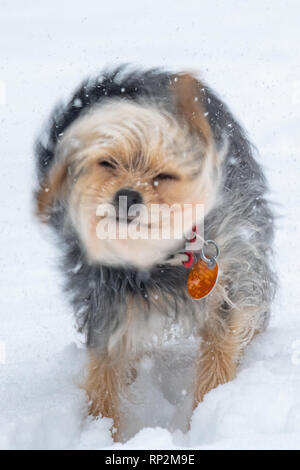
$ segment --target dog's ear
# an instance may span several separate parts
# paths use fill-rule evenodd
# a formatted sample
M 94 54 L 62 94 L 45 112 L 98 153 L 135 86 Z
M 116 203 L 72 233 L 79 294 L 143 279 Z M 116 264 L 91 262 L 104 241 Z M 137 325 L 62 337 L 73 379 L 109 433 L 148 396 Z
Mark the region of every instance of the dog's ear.
M 42 222 L 47 222 L 51 214 L 51 210 L 56 202 L 62 199 L 66 192 L 67 183 L 68 165 L 65 163 L 54 163 L 53 167 L 51 168 L 47 177 L 43 181 L 38 189 L 35 194 L 36 208 L 36 213 Z
M 193 75 L 186 73 L 176 75 L 172 76 L 172 86 L 176 105 L 180 116 L 184 118 L 192 132 L 196 133 L 200 136 L 203 143 L 207 148 L 212 142 L 212 132 L 208 121 L 205 116 L 204 95 L 204 87 Z

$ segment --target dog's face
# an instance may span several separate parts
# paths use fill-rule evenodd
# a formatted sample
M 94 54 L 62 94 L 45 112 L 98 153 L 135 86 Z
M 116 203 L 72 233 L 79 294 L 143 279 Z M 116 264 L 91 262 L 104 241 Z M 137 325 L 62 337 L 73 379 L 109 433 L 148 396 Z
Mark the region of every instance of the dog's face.
M 45 184 L 38 194 L 39 209 L 42 214 L 57 201 L 65 206 L 66 211 L 65 224 L 72 224 L 78 235 L 88 258 L 92 262 L 117 266 L 128 266 L 145 269 L 164 261 L 168 255 L 183 245 L 186 228 L 190 229 L 198 222 L 195 207 L 201 204 L 206 212 L 212 207 L 217 189 L 217 162 L 209 127 L 194 96 L 190 108 L 186 109 L 192 83 L 188 83 L 188 95 L 181 104 L 182 92 L 178 91 L 178 116 L 160 109 L 153 103 L 136 103 L 123 100 L 109 100 L 100 106 L 95 106 L 68 128 L 56 149 L 56 160 Z M 169 212 L 154 211 L 158 208 L 172 208 Z M 108 213 L 108 204 L 113 210 Z M 195 115 L 195 105 L 199 116 Z M 111 236 L 102 236 L 104 232 Z M 138 213 L 139 219 L 134 218 Z

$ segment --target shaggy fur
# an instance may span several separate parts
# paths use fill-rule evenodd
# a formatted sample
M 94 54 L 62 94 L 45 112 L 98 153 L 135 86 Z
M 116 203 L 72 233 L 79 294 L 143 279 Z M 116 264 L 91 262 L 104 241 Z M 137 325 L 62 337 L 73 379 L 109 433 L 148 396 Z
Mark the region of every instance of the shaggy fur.
M 100 77 L 82 84 L 67 104 L 57 108 L 51 118 L 49 128 L 36 145 L 39 185 L 36 195 L 39 216 L 54 228 L 64 255 L 62 269 L 66 276 L 66 288 L 70 295 L 80 331 L 85 332 L 88 346 L 93 356 L 93 370 L 89 377 L 87 391 L 92 401 L 91 413 L 111 416 L 118 407 L 116 403 L 108 406 L 105 392 L 106 376 L 111 377 L 114 370 L 128 367 L 133 358 L 140 357 L 146 349 L 151 347 L 151 332 L 168 330 L 174 322 L 182 324 L 185 334 L 195 332 L 204 338 L 203 346 L 199 353 L 195 391 L 195 405 L 212 388 L 234 377 L 237 363 L 246 344 L 267 325 L 275 286 L 274 277 L 269 264 L 273 235 L 273 216 L 266 198 L 267 186 L 262 170 L 254 157 L 254 151 L 243 131 L 226 106 L 208 87 L 187 74 L 173 74 L 159 70 L 137 71 L 123 66 L 114 71 L 103 73 Z M 70 151 L 64 143 L 76 125 L 80 128 L 87 113 L 96 108 L 103 112 L 111 103 L 130 103 L 144 108 L 148 106 L 167 116 L 175 133 L 177 123 L 184 124 L 185 153 L 191 157 L 190 163 L 183 165 L 178 157 L 182 173 L 197 162 L 197 173 L 203 171 L 203 155 L 211 153 L 211 176 L 214 182 L 216 195 L 206 213 L 204 222 L 205 238 L 214 240 L 220 248 L 220 277 L 216 288 L 207 298 L 198 301 L 189 297 L 186 286 L 188 271 L 183 265 L 171 266 L 165 260 L 165 253 L 160 261 L 143 269 L 129 263 L 103 263 L 90 259 L 76 223 L 69 215 L 70 200 L 63 194 L 67 171 L 72 171 L 72 164 L 68 167 L 61 164 L 63 152 Z M 118 397 L 118 380 L 110 378 L 106 385 L 110 396 Z M 95 380 L 95 370 L 105 369 L 105 377 L 99 373 Z M 115 423 L 119 424 L 119 416 L 114 415 Z M 95 357 L 99 359 L 99 367 L 95 366 Z

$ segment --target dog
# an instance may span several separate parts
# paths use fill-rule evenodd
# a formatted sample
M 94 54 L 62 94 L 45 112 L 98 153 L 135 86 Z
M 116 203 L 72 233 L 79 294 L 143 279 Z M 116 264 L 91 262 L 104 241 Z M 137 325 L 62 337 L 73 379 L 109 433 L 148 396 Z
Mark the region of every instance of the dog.
M 256 334 L 264 330 L 268 323 L 276 282 L 271 266 L 274 219 L 267 197 L 268 189 L 263 171 L 243 130 L 228 108 L 207 85 L 190 72 L 173 73 L 159 69 L 139 70 L 127 65 L 103 72 L 96 78 L 86 80 L 77 90 L 67 104 L 57 107 L 36 146 L 38 186 L 35 192 L 36 212 L 40 220 L 53 228 L 64 256 L 62 266 L 66 281 L 66 290 L 72 302 L 79 330 L 85 333 L 89 359 L 85 386 L 91 416 L 112 417 L 115 430 L 120 428 L 120 396 L 130 380 L 134 380 L 139 361 L 152 347 L 154 339 L 160 338 L 175 325 L 180 325 L 183 334 L 192 334 L 199 338 L 199 349 L 195 363 L 194 402 L 195 408 L 211 389 L 234 379 L 243 351 Z M 184 250 L 188 235 L 181 229 L 178 238 L 102 238 L 97 235 L 98 222 L 105 219 L 96 211 L 100 204 L 109 204 L 119 212 L 115 220 L 118 233 L 135 219 L 128 216 L 131 206 L 143 203 L 147 209 L 154 204 L 176 204 L 180 214 L 185 205 L 204 207 L 201 221 L 192 214 L 188 220 L 193 240 L 197 237 L 197 225 L 204 223 L 202 241 L 212 240 L 205 255 L 203 247 L 196 253 Z M 203 265 L 203 269 L 218 267 L 218 273 L 205 296 L 193 296 L 188 286 L 191 274 L 201 260 L 212 261 L 213 266 Z M 120 214 L 120 198 L 127 201 Z M 208 255 L 209 249 L 216 248 L 219 254 Z M 175 223 L 171 216 L 169 224 L 174 228 Z M 144 226 L 148 231 L 152 221 Z

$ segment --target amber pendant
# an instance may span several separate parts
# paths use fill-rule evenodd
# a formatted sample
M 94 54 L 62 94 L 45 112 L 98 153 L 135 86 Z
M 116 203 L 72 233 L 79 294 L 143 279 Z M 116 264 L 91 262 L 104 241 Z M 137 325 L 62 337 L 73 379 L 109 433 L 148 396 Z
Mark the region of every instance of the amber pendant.
M 209 263 L 201 258 L 197 262 L 192 268 L 189 274 L 187 284 L 187 288 L 190 295 L 192 297 L 195 299 L 201 299 L 208 295 L 212 291 L 216 284 L 218 277 L 218 266 L 217 262 Z

